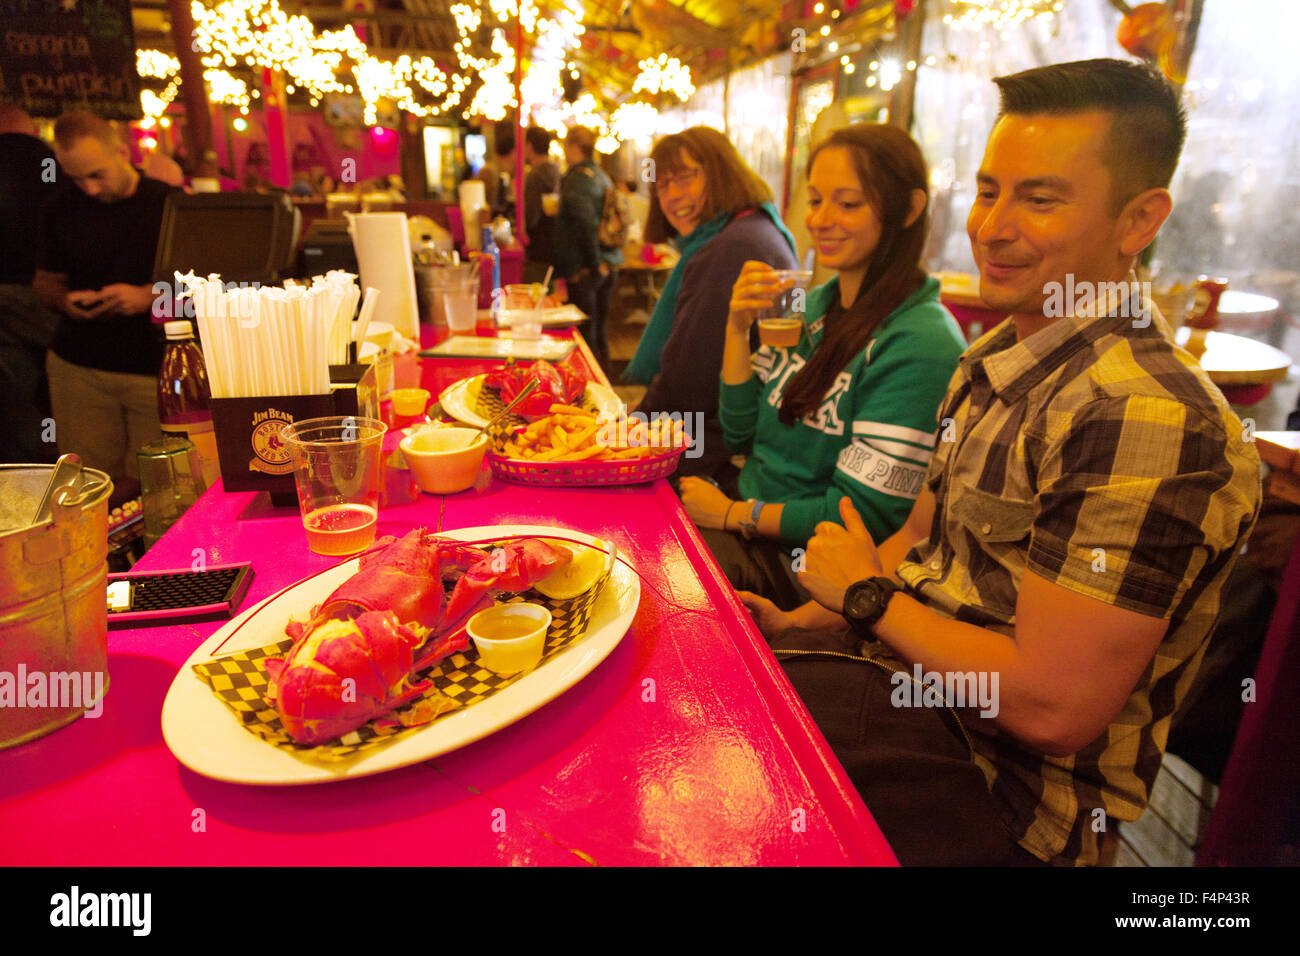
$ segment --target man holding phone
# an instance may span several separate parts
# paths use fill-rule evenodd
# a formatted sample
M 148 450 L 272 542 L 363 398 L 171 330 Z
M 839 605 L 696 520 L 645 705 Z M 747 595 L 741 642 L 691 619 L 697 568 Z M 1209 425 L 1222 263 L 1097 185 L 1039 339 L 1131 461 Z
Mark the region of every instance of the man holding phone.
M 125 494 L 133 492 L 138 476 L 135 453 L 142 444 L 160 435 L 155 383 L 161 359 L 161 340 L 152 324 L 152 270 L 165 202 L 172 187 L 144 175 L 130 165 L 128 148 L 108 122 L 87 111 L 64 114 L 55 124 L 54 145 L 64 183 L 45 209 L 33 283 L 42 302 L 62 316 L 46 361 L 59 452 L 77 452 L 89 466 L 106 471 Z

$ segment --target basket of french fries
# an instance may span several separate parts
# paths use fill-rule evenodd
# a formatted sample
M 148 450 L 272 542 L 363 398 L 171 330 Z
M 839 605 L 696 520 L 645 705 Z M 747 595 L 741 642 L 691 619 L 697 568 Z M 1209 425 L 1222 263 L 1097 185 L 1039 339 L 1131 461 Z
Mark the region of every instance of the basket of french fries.
M 672 474 L 690 443 L 681 420 L 666 416 L 647 417 L 639 412 L 617 416 L 601 415 L 578 407 L 559 403 L 550 405 L 549 414 L 524 426 L 508 425 L 492 429 L 492 445 L 487 456 L 490 468 L 497 477 L 521 483 L 545 485 L 617 485 L 649 481 Z

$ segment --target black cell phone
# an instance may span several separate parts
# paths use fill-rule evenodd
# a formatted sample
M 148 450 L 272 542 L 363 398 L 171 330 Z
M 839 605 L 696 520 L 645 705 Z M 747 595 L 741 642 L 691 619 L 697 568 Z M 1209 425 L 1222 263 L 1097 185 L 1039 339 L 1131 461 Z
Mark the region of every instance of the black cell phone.
M 201 571 L 179 570 L 156 572 L 127 572 L 108 575 L 108 622 L 110 626 L 134 627 L 162 625 L 199 619 L 232 617 L 254 577 L 250 562 L 212 566 Z

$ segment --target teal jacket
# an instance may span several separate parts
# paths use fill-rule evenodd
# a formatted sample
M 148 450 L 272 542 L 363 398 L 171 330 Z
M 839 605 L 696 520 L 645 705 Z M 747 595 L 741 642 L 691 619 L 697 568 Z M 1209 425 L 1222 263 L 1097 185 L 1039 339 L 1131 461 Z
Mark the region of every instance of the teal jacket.
M 560 187 L 561 204 L 555 227 L 555 265 L 557 277 L 567 278 L 584 268 L 594 272 L 602 262 L 612 266 L 620 265 L 624 261 L 621 249 L 608 249 L 599 244 L 598 233 L 606 190 L 614 188 L 610 178 L 592 161 L 586 160 L 570 167 L 563 176 Z
M 754 376 L 741 385 L 721 385 L 719 416 L 728 448 L 749 455 L 738 482 L 742 496 L 784 505 L 779 532 L 784 543 L 804 545 L 820 521 L 840 522 L 838 502 L 846 494 L 853 502 L 876 543 L 882 542 L 902 525 L 922 487 L 934 443 L 937 410 L 966 344 L 954 319 L 939 301 L 939 280 L 930 277 L 882 322 L 861 353 L 840 373 L 817 411 L 786 427 L 777 418 L 785 384 L 805 363 L 822 338 L 825 312 L 839 294 L 838 278 L 809 292 L 804 319 L 809 333 L 795 349 L 762 347 L 753 355 Z

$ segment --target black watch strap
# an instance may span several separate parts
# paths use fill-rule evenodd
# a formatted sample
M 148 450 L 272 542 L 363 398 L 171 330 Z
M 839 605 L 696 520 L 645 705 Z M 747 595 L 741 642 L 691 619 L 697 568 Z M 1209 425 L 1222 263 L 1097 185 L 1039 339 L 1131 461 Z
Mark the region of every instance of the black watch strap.
M 902 587 L 887 576 L 877 576 L 853 583 L 846 591 L 842 613 L 854 632 L 862 639 L 869 642 L 877 640 L 873 628 L 884 614 L 890 600 Z

